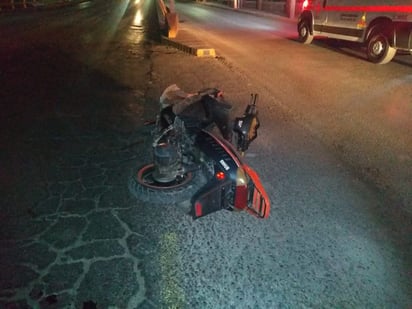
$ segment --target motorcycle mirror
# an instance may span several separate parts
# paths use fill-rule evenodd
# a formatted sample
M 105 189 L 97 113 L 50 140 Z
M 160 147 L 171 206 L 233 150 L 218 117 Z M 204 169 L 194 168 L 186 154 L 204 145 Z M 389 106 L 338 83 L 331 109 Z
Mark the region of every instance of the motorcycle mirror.
M 258 117 L 257 118 L 258 113 L 256 104 L 258 95 L 256 94 L 251 94 L 251 100 L 246 108 L 245 112 L 242 117 L 236 117 L 234 125 L 234 132 L 237 133 L 238 138 L 237 141 L 237 149 L 242 152 L 244 152 L 248 149 L 250 144 L 253 140 L 257 138 L 257 131 L 260 125 Z

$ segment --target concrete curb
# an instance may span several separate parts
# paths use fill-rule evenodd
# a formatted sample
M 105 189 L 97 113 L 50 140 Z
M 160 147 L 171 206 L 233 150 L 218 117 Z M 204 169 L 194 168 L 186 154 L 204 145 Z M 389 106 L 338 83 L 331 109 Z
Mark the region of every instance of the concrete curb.
M 216 57 L 216 53 L 214 48 L 208 47 L 200 47 L 203 43 L 195 38 L 194 36 L 187 32 L 182 35 L 182 30 L 179 30 L 174 38 L 162 36 L 161 41 L 164 44 L 172 47 L 187 53 L 194 55 L 198 57 Z M 226 10 L 235 11 L 239 13 L 252 15 L 266 17 L 274 17 L 282 19 L 286 19 L 295 23 L 295 19 L 291 19 L 283 15 L 279 12 L 272 13 L 270 12 L 247 9 L 235 9 L 227 6 L 201 1 L 196 1 L 196 4 L 207 6 L 210 6 Z M 201 45 L 197 48 L 196 45 Z
M 184 43 L 180 42 L 176 41 L 178 40 L 168 38 L 164 36 L 161 37 L 161 42 L 166 45 L 170 46 L 187 53 L 199 57 L 216 57 L 216 53 L 214 48 L 202 48 L 194 47 Z

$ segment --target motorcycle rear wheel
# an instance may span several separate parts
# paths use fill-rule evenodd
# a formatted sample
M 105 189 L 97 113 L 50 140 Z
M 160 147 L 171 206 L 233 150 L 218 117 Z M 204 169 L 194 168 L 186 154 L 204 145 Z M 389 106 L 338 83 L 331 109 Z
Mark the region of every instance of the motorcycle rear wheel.
M 150 163 L 139 168 L 136 174 L 132 176 L 129 185 L 130 192 L 137 198 L 143 201 L 161 204 L 180 203 L 190 200 L 194 193 L 196 193 L 206 182 L 206 178 L 201 171 L 185 173 L 181 179 L 177 179 L 171 182 L 165 183 L 158 182 L 153 178 L 154 164 Z

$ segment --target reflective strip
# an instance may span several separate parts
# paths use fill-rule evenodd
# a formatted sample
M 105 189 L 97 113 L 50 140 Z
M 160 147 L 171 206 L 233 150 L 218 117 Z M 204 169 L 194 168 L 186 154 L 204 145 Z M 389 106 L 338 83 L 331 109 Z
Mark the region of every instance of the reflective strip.
M 405 12 L 412 13 L 412 5 L 407 6 L 407 5 L 402 6 L 388 5 L 382 5 L 378 6 L 327 6 L 321 10 L 328 11 L 354 11 L 373 12 Z

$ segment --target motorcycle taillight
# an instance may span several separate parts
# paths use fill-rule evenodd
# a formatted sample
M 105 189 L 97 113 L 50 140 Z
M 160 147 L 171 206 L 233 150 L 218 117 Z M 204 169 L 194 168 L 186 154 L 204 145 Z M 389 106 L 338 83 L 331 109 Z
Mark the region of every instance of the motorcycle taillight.
M 247 177 L 243 169 L 242 168 L 238 168 L 236 178 L 235 194 L 234 199 L 234 208 L 240 210 L 242 210 L 246 208 L 248 204 L 248 189 L 247 185 L 248 181 Z

